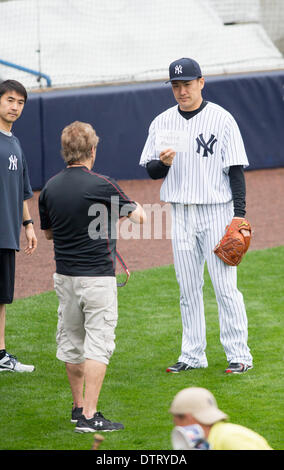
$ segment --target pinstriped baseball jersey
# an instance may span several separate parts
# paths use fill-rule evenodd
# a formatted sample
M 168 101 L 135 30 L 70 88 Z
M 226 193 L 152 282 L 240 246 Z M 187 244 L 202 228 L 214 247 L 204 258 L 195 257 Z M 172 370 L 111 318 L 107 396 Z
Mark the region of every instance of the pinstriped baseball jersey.
M 232 115 L 219 105 L 209 102 L 202 110 L 191 119 L 185 120 L 179 112 L 177 105 L 170 108 L 156 117 L 151 123 L 148 136 L 140 160 L 140 165 L 145 167 L 150 160 L 158 160 L 161 151 L 167 148 L 173 148 L 176 152 L 176 156 L 162 185 L 160 194 L 161 200 L 167 202 L 189 204 L 211 204 L 228 202 L 232 200 L 232 195 L 228 173 L 230 166 L 239 165 L 248 166 L 248 161 L 245 149 L 238 125 Z

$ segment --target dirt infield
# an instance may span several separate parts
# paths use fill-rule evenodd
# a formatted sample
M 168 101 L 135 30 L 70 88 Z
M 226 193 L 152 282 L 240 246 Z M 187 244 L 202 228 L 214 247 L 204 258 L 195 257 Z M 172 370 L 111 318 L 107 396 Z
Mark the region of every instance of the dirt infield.
M 284 167 L 279 169 L 250 171 L 245 172 L 247 191 L 247 212 L 246 216 L 253 226 L 254 234 L 251 245 L 250 250 L 255 250 L 283 245 L 284 241 L 283 235 L 284 231 Z M 34 197 L 29 202 L 31 215 L 35 222 L 35 228 L 38 241 L 38 248 L 32 257 L 27 257 L 23 251 L 26 242 L 23 230 L 21 236 L 21 251 L 16 255 L 16 273 L 15 298 L 22 298 L 53 289 L 53 283 L 52 276 L 55 270 L 55 266 L 52 242 L 48 242 L 41 231 L 39 226 L 38 203 L 39 192 L 35 192 Z M 132 239 L 126 240 L 119 237 L 117 246 L 128 265 L 131 271 L 169 264 L 173 263 L 171 241 L 167 235 L 166 224 L 163 219 L 161 239 Z M 127 195 L 142 204 L 160 204 L 160 192 L 161 180 L 134 180 L 132 181 L 120 181 L 119 183 Z

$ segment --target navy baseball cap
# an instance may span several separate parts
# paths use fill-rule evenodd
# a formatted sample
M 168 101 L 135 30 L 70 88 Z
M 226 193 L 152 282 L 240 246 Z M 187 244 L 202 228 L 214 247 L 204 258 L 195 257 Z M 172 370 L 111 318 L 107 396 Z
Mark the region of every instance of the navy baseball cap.
M 188 58 L 182 58 L 177 60 L 176 60 L 170 64 L 169 69 L 169 73 L 170 79 L 166 83 L 177 80 L 189 81 L 198 78 L 202 77 L 202 73 L 199 65 L 194 59 Z

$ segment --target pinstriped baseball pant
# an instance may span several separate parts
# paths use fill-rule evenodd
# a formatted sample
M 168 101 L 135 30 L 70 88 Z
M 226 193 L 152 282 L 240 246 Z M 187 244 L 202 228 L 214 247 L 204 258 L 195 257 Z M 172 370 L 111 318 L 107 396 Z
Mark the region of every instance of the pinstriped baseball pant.
M 172 204 L 172 241 L 175 271 L 180 290 L 180 306 L 183 330 L 181 352 L 178 360 L 196 368 L 208 366 L 206 354 L 206 329 L 203 298 L 204 270 L 205 262 L 213 285 L 218 307 L 220 331 L 220 341 L 223 346 L 227 360 L 234 362 L 242 362 L 252 365 L 252 357 L 247 343 L 248 335 L 247 317 L 243 297 L 237 286 L 237 268 L 227 265 L 214 254 L 213 249 L 224 234 L 226 225 L 231 222 L 233 215 L 233 206 L 230 202 L 220 204 L 194 205 Z

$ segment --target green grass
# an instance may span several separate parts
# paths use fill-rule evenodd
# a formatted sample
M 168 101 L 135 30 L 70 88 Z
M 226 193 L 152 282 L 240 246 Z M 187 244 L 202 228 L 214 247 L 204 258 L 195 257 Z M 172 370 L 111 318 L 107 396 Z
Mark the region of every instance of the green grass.
M 173 265 L 133 273 L 127 286 L 119 290 L 119 321 L 117 329 L 116 350 L 109 365 L 100 398 L 99 409 L 109 418 L 124 422 L 125 431 L 106 434 L 100 450 L 171 450 L 170 434 L 172 429 L 172 420 L 168 411 L 172 398 L 180 389 L 190 386 L 206 387 L 213 392 L 221 409 L 229 415 L 231 421 L 248 427 L 263 435 L 274 449 L 284 450 L 283 366 L 284 352 L 283 330 L 284 282 L 284 246 L 277 248 L 248 252 L 238 269 L 238 285 L 244 296 L 249 320 L 249 343 L 254 359 L 254 369 L 243 375 L 225 376 L 226 359 L 220 341 L 217 308 L 213 289 L 206 270 L 204 292 L 207 329 L 207 346 L 208 368 L 175 375 L 165 373 L 165 368 L 176 361 L 180 351 L 181 335 L 181 325 L 179 309 L 179 295 Z M 55 335 L 57 320 L 57 300 L 53 291 L 40 295 L 16 301 L 7 308 L 6 340 L 8 351 L 18 356 L 20 361 L 35 364 L 37 370 L 31 374 L 1 373 L 0 378 L 0 428 L 1 432 L 0 449 L 19 450 L 91 450 L 94 434 L 76 434 L 70 420 L 72 399 L 63 363 L 56 359 Z

